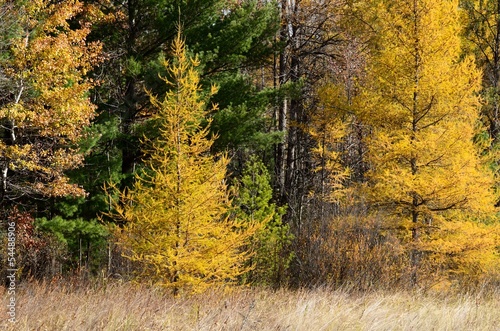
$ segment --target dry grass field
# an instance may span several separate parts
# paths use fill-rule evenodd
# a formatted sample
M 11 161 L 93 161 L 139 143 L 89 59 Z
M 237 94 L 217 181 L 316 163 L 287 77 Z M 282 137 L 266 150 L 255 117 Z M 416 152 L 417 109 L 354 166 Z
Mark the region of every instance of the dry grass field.
M 13 324 L 7 321 L 6 304 L 2 304 L 0 330 L 66 330 L 70 331 L 87 330 L 91 331 L 104 330 L 114 331 L 119 330 L 301 330 L 307 331 L 340 330 L 500 330 L 500 295 L 463 295 L 413 294 L 406 292 L 383 293 L 379 292 L 361 294 L 350 291 L 335 291 L 323 289 L 298 291 L 253 289 L 237 290 L 227 293 L 222 291 L 175 298 L 156 289 L 119 283 L 79 286 L 63 284 L 48 285 L 42 284 L 26 284 L 18 289 L 16 296 L 16 310 L 17 322 Z M 2 288 L 3 303 L 7 303 L 9 299 L 8 293 Z

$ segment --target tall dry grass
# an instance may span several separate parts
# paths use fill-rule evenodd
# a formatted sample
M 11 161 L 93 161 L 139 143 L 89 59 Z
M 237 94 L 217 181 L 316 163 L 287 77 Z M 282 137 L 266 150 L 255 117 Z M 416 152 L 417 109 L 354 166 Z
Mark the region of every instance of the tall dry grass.
M 16 295 L 17 303 L 17 322 L 12 324 L 6 320 L 6 304 L 9 297 L 5 290 L 1 293 L 2 300 L 0 330 L 93 330 L 231 330 L 302 330 L 309 331 L 332 330 L 500 330 L 500 295 L 458 295 L 414 294 L 407 292 L 389 292 L 360 293 L 344 290 L 335 291 L 324 289 L 295 291 L 255 289 L 236 290 L 226 294 L 222 291 L 175 298 L 157 289 L 123 283 L 84 285 L 60 283 L 52 284 L 22 284 Z

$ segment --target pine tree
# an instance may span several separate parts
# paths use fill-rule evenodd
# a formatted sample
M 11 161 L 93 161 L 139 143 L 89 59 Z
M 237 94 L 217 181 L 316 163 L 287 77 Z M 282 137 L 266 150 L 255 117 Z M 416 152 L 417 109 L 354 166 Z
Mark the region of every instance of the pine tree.
M 460 30 L 457 1 L 402 0 L 398 1 L 380 1 L 377 10 L 380 18 L 378 24 L 379 40 L 368 70 L 369 80 L 364 95 L 363 118 L 372 128 L 372 134 L 368 141 L 370 169 L 366 175 L 368 180 L 365 187 L 368 200 L 375 209 L 384 211 L 397 222 L 397 227 L 404 230 L 401 237 L 408 239 L 413 283 L 417 283 L 417 270 L 425 257 L 436 261 L 447 255 L 455 244 L 441 245 L 439 249 L 426 243 L 443 240 L 450 222 L 464 220 L 465 213 L 491 212 L 494 204 L 491 190 L 493 183 L 491 174 L 483 165 L 473 139 L 477 132 L 479 109 L 478 93 L 480 77 L 470 58 L 460 59 Z M 471 240 L 462 235 L 461 240 Z
M 294 236 L 289 233 L 289 225 L 282 222 L 282 217 L 287 209 L 283 207 L 277 207 L 272 201 L 272 191 L 269 172 L 265 166 L 256 156 L 252 156 L 246 163 L 242 176 L 235 185 L 237 192 L 234 202 L 236 209 L 235 215 L 249 225 L 256 223 L 259 224 L 259 229 L 253 237 L 250 247 L 254 254 L 249 262 L 252 268 L 248 275 L 248 280 L 255 283 L 268 284 L 278 286 L 282 282 L 293 255 L 286 251 Z
M 162 95 L 166 88 L 157 73 L 162 71 L 165 46 L 171 43 L 176 35 L 176 24 L 181 22 L 191 51 L 198 54 L 203 71 L 204 86 L 210 86 L 215 80 L 222 94 L 215 96 L 220 106 L 220 110 L 214 119 L 213 129 L 217 130 L 221 138 L 214 147 L 220 151 L 237 145 L 257 143 L 267 128 L 263 120 L 258 118 L 252 123 L 246 119 L 254 117 L 264 117 L 265 106 L 270 100 L 262 100 L 253 86 L 245 68 L 252 68 L 268 61 L 273 51 L 273 40 L 277 26 L 275 5 L 271 3 L 262 4 L 257 1 L 195 0 L 110 0 L 98 2 L 86 0 L 95 6 L 99 16 L 95 23 L 91 38 L 102 40 L 107 61 L 100 67 L 101 84 L 97 91 L 101 116 L 95 121 L 101 125 L 116 124 L 119 134 L 110 138 L 103 136 L 98 143 L 114 156 L 106 162 L 113 169 L 118 158 L 120 166 L 122 188 L 130 184 L 133 173 L 141 160 L 140 147 L 141 128 L 148 102 L 145 88 Z M 228 116 L 239 124 L 228 126 L 225 120 Z M 241 97 L 246 96 L 251 102 Z M 89 163 L 95 163 L 90 158 Z
M 145 170 L 137 177 L 133 188 L 122 193 L 114 217 L 125 222 L 120 238 L 121 244 L 129 249 L 128 259 L 140 262 L 143 268 L 138 275 L 172 289 L 176 293 L 182 289 L 195 292 L 204 290 L 214 285 L 232 282 L 245 271 L 243 264 L 249 255 L 242 248 L 247 244 L 247 240 L 255 230 L 255 226 L 246 224 L 244 228 L 239 220 L 230 220 L 227 216 L 230 203 L 225 180 L 228 158 L 219 154 L 215 159 L 209 153 L 215 137 L 208 138 L 208 126 L 201 127 L 207 113 L 204 102 L 200 98 L 199 75 L 194 68 L 199 62 L 187 56 L 184 43 L 179 34 L 173 44 L 174 62 L 164 64 L 172 78 L 172 83 L 165 80 L 172 88 L 161 101 L 150 93 L 150 100 L 154 110 L 153 121 L 160 135 L 154 140 L 145 138 Z
M 278 24 L 273 4 L 260 5 L 255 0 L 240 2 L 217 0 L 176 1 L 172 0 L 110 0 L 102 1 L 84 0 L 90 8 L 88 15 L 92 17 L 92 30 L 87 39 L 102 41 L 105 60 L 95 72 L 99 79 L 99 85 L 94 91 L 93 98 L 98 106 L 98 114 L 81 147 L 86 151 L 84 167 L 70 173 L 70 179 L 83 187 L 88 194 L 84 200 L 72 202 L 79 205 L 74 217 L 95 218 L 103 211 L 109 210 L 109 202 L 103 188 L 105 182 L 119 183 L 121 189 L 132 184 L 134 172 L 142 166 L 140 146 L 141 137 L 145 135 L 151 138 L 156 135 L 155 130 L 147 125 L 149 98 L 146 89 L 157 95 L 163 95 L 167 87 L 158 75 L 168 76 L 163 65 L 164 58 L 171 55 L 164 50 L 176 36 L 176 23 L 180 22 L 189 45 L 189 51 L 198 54 L 203 72 L 201 85 L 208 91 L 212 81 L 220 88 L 211 100 L 219 105 L 218 111 L 210 115 L 214 118 L 209 130 L 219 136 L 212 147 L 212 151 L 226 151 L 233 161 L 235 154 L 248 148 L 269 147 L 277 135 L 265 134 L 271 125 L 265 112 L 272 96 L 267 92 L 257 89 L 246 68 L 253 68 L 266 61 L 273 50 L 274 25 Z M 55 214 L 67 217 L 64 209 L 56 207 Z

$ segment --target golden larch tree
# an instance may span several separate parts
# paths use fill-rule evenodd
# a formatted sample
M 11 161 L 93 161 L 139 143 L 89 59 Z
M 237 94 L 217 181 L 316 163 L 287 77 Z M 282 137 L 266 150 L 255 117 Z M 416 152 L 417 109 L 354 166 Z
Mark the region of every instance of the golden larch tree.
M 478 218 L 481 212 L 488 213 L 493 211 L 494 199 L 492 192 L 493 178 L 482 162 L 473 140 L 478 131 L 480 74 L 469 57 L 460 61 L 461 47 L 458 1 L 408 0 L 393 1 L 379 1 L 375 7 L 379 18 L 376 25 L 379 35 L 368 70 L 368 82 L 362 96 L 362 116 L 365 122 L 371 125 L 372 135 L 368 138 L 370 171 L 366 174 L 367 182 L 364 188 L 368 200 L 374 209 L 386 211 L 397 223 L 395 228 L 404 229 L 403 238 L 409 242 L 409 249 L 412 283 L 417 282 L 417 271 L 424 257 L 456 269 L 442 257 L 449 256 L 456 257 L 476 249 L 458 242 L 471 239 L 460 235 L 465 214 Z M 450 230 L 456 243 L 448 241 Z M 461 245 L 464 250 L 453 250 Z M 486 250 L 494 247 L 489 244 Z
M 199 75 L 194 67 L 198 65 L 198 60 L 187 57 L 184 43 L 179 35 L 173 44 L 173 63 L 164 62 L 172 81 L 164 79 L 171 88 L 162 101 L 150 94 L 150 99 L 154 109 L 153 121 L 158 133 L 155 139 L 145 138 L 144 160 L 145 170 L 136 176 L 135 186 L 121 194 L 114 218 L 125 222 L 119 238 L 121 244 L 129 250 L 128 259 L 139 262 L 142 268 L 137 276 L 172 289 L 174 293 L 184 290 L 188 292 L 200 292 L 211 286 L 231 283 L 245 271 L 244 263 L 249 255 L 243 248 L 255 230 L 253 225 L 228 218 L 230 203 L 225 179 L 228 160 L 224 154 L 214 157 L 209 153 L 215 137 L 209 137 L 208 125 L 201 125 L 207 114 L 205 105 L 200 96 Z

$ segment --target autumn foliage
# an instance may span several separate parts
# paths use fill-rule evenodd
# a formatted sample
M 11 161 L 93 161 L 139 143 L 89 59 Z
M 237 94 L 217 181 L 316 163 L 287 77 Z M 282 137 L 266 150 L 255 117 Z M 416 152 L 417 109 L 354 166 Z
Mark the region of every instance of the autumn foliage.
M 81 164 L 83 159 L 77 148 L 76 143 L 81 137 L 84 129 L 95 115 L 95 107 L 90 101 L 88 94 L 94 83 L 85 75 L 97 64 L 100 47 L 98 43 L 87 43 L 86 38 L 90 31 L 89 23 L 80 22 L 76 29 L 70 27 L 70 20 L 74 20 L 83 9 L 82 3 L 70 0 L 54 4 L 49 1 L 26 2 L 22 1 L 2 1 L 0 5 L 3 15 L 2 34 L 4 34 L 0 62 L 0 70 L 2 91 L 0 97 L 0 115 L 3 136 L 0 142 L 0 156 L 2 171 L 1 200 L 12 201 L 26 195 L 45 196 L 83 195 L 83 190 L 75 185 L 70 184 L 64 172 Z
M 208 137 L 208 127 L 201 125 L 206 113 L 206 107 L 199 94 L 199 75 L 195 68 L 199 62 L 187 56 L 184 43 L 179 34 L 173 45 L 174 61 L 163 63 L 173 79 L 164 81 L 172 87 L 161 100 L 150 94 L 154 114 L 151 120 L 158 129 L 158 137 L 144 140 L 144 170 L 136 176 L 133 187 L 123 192 L 115 203 L 116 213 L 113 218 L 124 223 L 118 238 L 127 251 L 127 257 L 133 261 L 138 261 L 141 266 L 138 277 L 171 289 L 176 293 L 180 291 L 196 292 L 205 290 L 209 287 L 233 282 L 249 268 L 242 265 L 250 254 L 243 249 L 256 227 L 252 222 L 243 222 L 237 219 L 230 219 L 228 214 L 230 203 L 225 178 L 228 161 L 225 155 L 219 155 L 215 158 L 208 153 L 215 137 Z
M 60 0 L 0 0 L 0 218 L 17 221 L 23 258 L 21 276 L 72 272 L 140 280 L 180 293 L 201 292 L 215 286 L 242 283 L 275 287 L 284 286 L 349 285 L 358 289 L 384 288 L 463 289 L 500 283 L 500 182 L 500 2 L 491 0 L 305 0 L 299 1 L 227 0 Z M 50 268 L 44 269 L 40 261 L 50 260 Z M 0 238 L 7 236 L 0 226 Z

